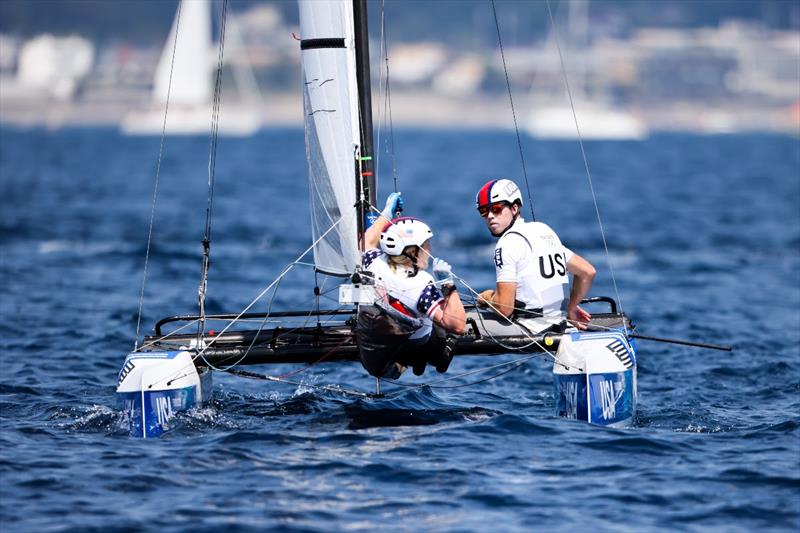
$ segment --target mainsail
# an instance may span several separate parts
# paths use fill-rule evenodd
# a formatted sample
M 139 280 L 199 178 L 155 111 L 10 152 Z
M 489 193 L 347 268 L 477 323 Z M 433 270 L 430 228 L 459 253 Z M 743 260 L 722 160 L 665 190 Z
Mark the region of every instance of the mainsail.
M 362 155 L 359 121 L 359 94 L 356 74 L 357 62 L 353 3 L 341 0 L 299 0 L 306 151 L 309 173 L 310 203 L 315 266 L 319 271 L 336 275 L 345 275 L 353 272 L 360 259 L 358 247 L 359 215 L 356 205 L 359 200 L 356 181 Z

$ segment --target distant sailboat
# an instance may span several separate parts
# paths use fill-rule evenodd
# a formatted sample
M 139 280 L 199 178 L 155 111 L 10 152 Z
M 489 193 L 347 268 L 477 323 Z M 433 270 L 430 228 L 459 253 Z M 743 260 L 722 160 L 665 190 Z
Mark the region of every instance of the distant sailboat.
M 156 70 L 151 104 L 146 108 L 130 112 L 121 123 L 122 132 L 129 135 L 158 135 L 164 127 L 164 115 L 166 110 L 166 133 L 172 135 L 187 135 L 210 133 L 212 125 L 212 104 L 214 89 L 214 76 L 216 65 L 216 48 L 212 41 L 211 0 L 182 0 L 161 55 Z M 240 101 L 232 102 L 224 96 L 222 104 L 225 112 L 220 114 L 218 132 L 223 135 L 236 136 L 250 136 L 261 128 L 262 120 L 259 110 L 258 89 L 252 71 L 236 67 L 234 73 Z M 234 24 L 229 20 L 232 40 L 226 44 L 230 53 L 235 54 L 239 44 Z
M 640 140 L 646 138 L 649 132 L 645 123 L 629 111 L 612 105 L 604 99 L 588 94 L 585 71 L 577 75 L 577 83 L 571 86 L 575 115 L 569 101 L 551 102 L 539 106 L 530 114 L 526 123 L 526 132 L 533 137 L 543 139 L 575 139 L 578 135 L 575 124 L 576 116 L 582 139 L 629 140 Z M 585 55 L 588 38 L 588 2 L 584 0 L 571 0 L 569 4 L 567 40 L 566 46 L 574 52 L 573 56 Z
M 647 126 L 639 119 L 627 111 L 612 108 L 600 103 L 586 100 L 577 100 L 575 104 L 577 117 L 581 138 L 585 140 L 639 140 L 647 138 L 649 132 Z M 527 132 L 533 137 L 543 139 L 577 139 L 577 132 L 575 124 L 575 118 L 569 105 L 561 105 L 538 109 L 531 114 L 527 126 Z

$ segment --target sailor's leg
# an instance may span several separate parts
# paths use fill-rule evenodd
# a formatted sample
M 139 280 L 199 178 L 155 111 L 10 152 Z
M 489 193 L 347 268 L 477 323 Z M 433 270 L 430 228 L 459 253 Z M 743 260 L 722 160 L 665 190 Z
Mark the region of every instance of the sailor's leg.
M 442 373 L 446 372 L 452 360 L 452 353 L 457 341 L 457 337 L 448 334 L 446 330 L 438 325 L 434 324 L 432 333 L 425 344 L 421 347 L 419 351 L 426 359 L 431 364 L 436 368 L 437 372 Z

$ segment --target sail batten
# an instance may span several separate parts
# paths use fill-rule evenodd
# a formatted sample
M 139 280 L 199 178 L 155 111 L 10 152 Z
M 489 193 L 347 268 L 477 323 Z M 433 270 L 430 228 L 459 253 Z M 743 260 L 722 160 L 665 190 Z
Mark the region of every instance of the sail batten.
M 359 112 L 358 90 L 355 70 L 356 60 L 352 3 L 339 0 L 299 0 L 300 18 L 306 152 L 308 167 L 312 232 L 315 267 L 322 272 L 343 275 L 353 272 L 360 259 L 357 241 L 356 187 L 354 181 L 356 173 L 356 158 L 360 151 Z M 324 237 L 319 238 L 335 224 L 336 228 Z

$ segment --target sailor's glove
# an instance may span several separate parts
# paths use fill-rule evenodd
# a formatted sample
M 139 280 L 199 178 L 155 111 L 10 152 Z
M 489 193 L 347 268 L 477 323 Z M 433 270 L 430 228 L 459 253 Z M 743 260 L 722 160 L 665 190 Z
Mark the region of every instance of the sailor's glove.
M 380 215 L 391 221 L 397 213 L 402 211 L 405 204 L 400 192 L 393 192 L 387 197 L 386 204 Z
M 451 264 L 441 259 L 433 258 L 432 263 L 432 270 L 435 283 L 434 283 L 437 288 L 441 289 L 445 287 L 454 287 L 454 281 Z

